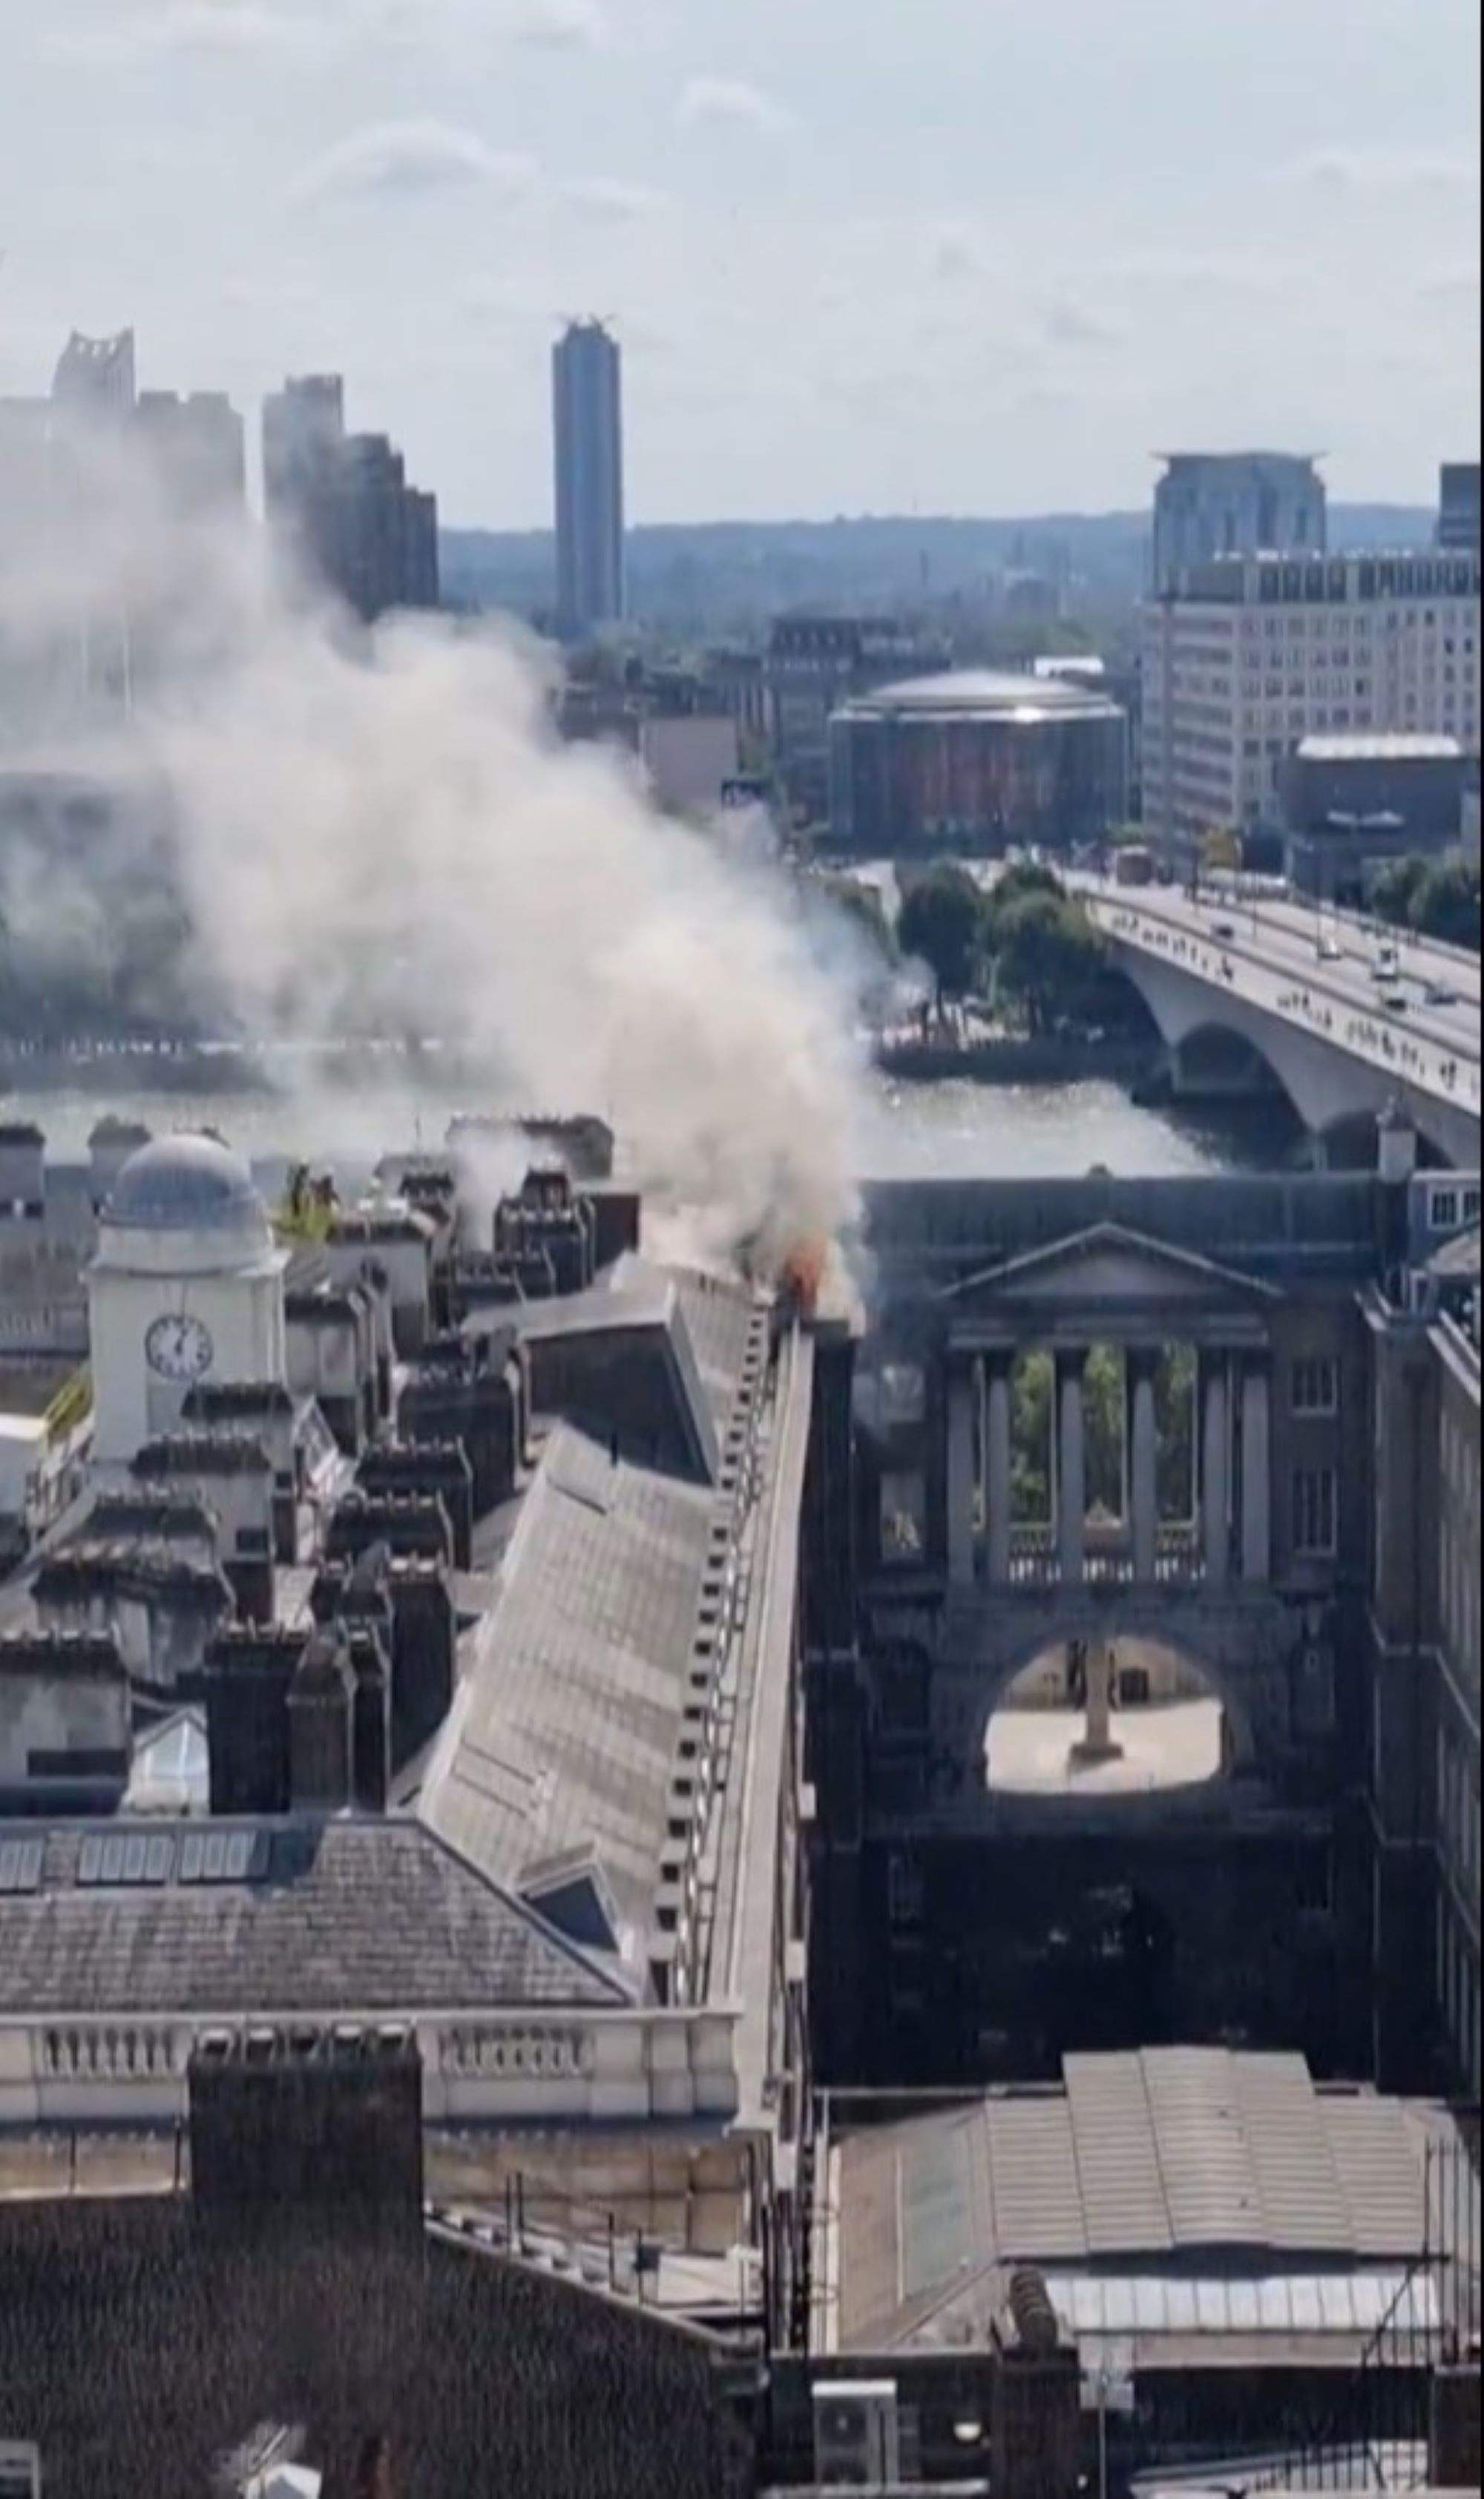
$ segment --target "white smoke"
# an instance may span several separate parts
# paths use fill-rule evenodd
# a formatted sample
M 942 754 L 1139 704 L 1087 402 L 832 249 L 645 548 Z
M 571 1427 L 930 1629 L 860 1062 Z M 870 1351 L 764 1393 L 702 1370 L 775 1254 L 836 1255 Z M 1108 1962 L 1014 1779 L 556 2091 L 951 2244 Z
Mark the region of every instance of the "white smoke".
M 48 699 L 89 641 L 97 652 L 88 737 L 48 720 L 48 757 L 168 788 L 197 966 L 255 1034 L 437 1036 L 492 1069 L 492 1110 L 594 1111 L 613 1122 L 636 1183 L 659 1198 L 703 1211 L 717 1250 L 756 1235 L 774 1255 L 801 1237 L 833 1236 L 850 1217 L 855 1079 L 848 1000 L 823 964 L 778 874 L 654 813 L 624 763 L 595 747 L 563 747 L 550 725 L 548 658 L 515 631 L 400 619 L 366 636 L 289 581 L 256 531 L 173 522 L 146 475 L 113 454 L 90 462 L 83 526 L 48 536 L 43 560 L 0 566 L 0 674 Z M 73 905 L 34 892 L 7 896 L 13 952 Z

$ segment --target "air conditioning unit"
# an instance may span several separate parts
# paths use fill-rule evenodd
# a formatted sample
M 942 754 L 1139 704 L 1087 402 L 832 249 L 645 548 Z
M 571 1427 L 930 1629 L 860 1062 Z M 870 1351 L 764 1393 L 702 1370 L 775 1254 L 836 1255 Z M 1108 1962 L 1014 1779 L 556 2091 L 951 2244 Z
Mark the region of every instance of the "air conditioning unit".
M 813 2387 L 815 2476 L 820 2486 L 834 2489 L 879 2489 L 899 2483 L 901 2459 L 896 2382 L 890 2380 L 855 2381 L 819 2381 Z
M 40 2449 L 34 2444 L 0 2440 L 0 2499 L 42 2499 L 43 2488 Z

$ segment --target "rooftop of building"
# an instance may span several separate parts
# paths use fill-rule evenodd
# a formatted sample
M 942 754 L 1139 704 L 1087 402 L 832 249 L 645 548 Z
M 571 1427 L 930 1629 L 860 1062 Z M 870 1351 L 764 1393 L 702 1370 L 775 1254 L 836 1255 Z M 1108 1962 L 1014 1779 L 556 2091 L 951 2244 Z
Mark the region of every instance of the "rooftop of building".
M 1463 762 L 1464 751 L 1457 737 L 1439 733 L 1360 731 L 1347 733 L 1326 733 L 1307 735 L 1299 741 L 1296 752 L 1301 761 L 1329 763 L 1377 762 L 1392 763 L 1427 761 Z
M 1266 2338 L 1271 2353 L 1306 2334 L 1363 2337 L 1379 2324 L 1428 2244 L 1429 2147 L 1457 2150 L 1454 2122 L 1435 2106 L 1383 2097 L 1365 2088 L 1317 2085 L 1301 2055 L 1177 2047 L 1065 2057 L 1060 2084 L 1016 2086 L 877 2126 L 832 2105 L 827 2198 L 839 2217 L 830 2251 L 834 2348 L 863 2351 L 948 2348 L 986 2338 L 1016 2266 L 1040 2268 L 1070 2332 L 1164 2338 Z
M 679 1873 L 709 1846 L 718 1863 L 718 1994 L 728 1984 L 725 1948 L 747 1893 L 735 1844 L 752 1772 L 728 1748 L 746 1740 L 753 1691 L 776 1625 L 761 1623 L 769 1583 L 743 1556 L 756 1504 L 767 1500 L 766 1414 L 775 1391 L 767 1300 L 749 1285 L 625 1255 L 588 1291 L 502 1315 L 499 1339 L 553 1348 L 564 1381 L 548 1415 L 532 1419 L 533 1467 L 476 1529 L 473 1571 L 450 1582 L 460 1625 L 455 1701 L 441 1728 L 398 1775 L 388 1815 L 239 1824 L 244 1862 L 225 1920 L 202 1909 L 168 1822 L 139 1820 L 203 1810 L 202 1727 L 183 1712 L 169 1742 L 144 1736 L 120 1815 L 104 1826 L 119 1841 L 152 1831 L 160 1876 L 77 1878 L 83 1834 L 49 1828 L 30 1877 L 0 1871 L 0 2009 L 187 2012 L 223 2004 L 232 1985 L 240 2006 L 456 2001 L 545 2002 L 557 1988 L 547 1951 L 594 1949 L 570 1982 L 577 2000 L 635 2002 L 648 1995 L 655 1962 L 701 1955 L 681 1931 Z M 219 1584 L 158 1540 L 178 1477 L 269 1462 L 251 1436 L 219 1431 L 169 1435 L 140 1453 L 145 1484 L 111 1514 L 142 1535 L 98 1545 L 87 1523 L 14 1584 L 12 1615 L 29 1620 L 37 1594 L 116 1581 Z M 274 1620 L 306 1627 L 314 1572 L 283 1566 L 274 1573 Z M 616 1333 L 639 1345 L 642 1378 L 626 1347 L 618 1389 L 605 1380 Z M 636 1422 L 623 1412 L 625 1383 L 647 1411 Z M 16 1823 L 0 1827 L 5 1842 L 30 1836 Z
M 0 1825 L 0 2017 L 274 2013 L 454 2008 L 470 2000 L 597 2010 L 629 2000 L 617 1978 L 444 1845 L 431 1829 L 405 1817 L 174 1820 L 131 1814 L 91 1821 Z
M 857 697 L 843 706 L 840 717 L 875 717 L 884 715 L 937 718 L 981 717 L 1031 721 L 1042 718 L 1117 718 L 1119 708 L 1094 686 L 1067 676 L 1036 676 L 990 669 L 965 668 L 892 683 Z
M 246 1162 L 214 1134 L 183 1132 L 154 1139 L 127 1157 L 102 1210 L 102 1222 L 115 1232 L 141 1231 L 158 1234 L 207 1233 L 227 1235 L 246 1246 L 268 1249 L 271 1238 L 267 1211 Z

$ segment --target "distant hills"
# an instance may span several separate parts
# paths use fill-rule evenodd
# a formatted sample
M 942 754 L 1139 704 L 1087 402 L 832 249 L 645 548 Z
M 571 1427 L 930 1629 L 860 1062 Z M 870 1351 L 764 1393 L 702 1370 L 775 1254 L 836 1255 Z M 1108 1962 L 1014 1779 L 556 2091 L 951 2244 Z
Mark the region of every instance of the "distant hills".
M 872 517 L 817 522 L 722 522 L 635 528 L 629 537 L 629 597 L 636 619 L 675 633 L 716 634 L 756 631 L 780 610 L 803 606 L 844 610 L 980 608 L 1008 573 L 1039 573 L 1063 583 L 1079 612 L 1123 608 L 1142 594 L 1150 518 L 1142 511 L 1006 518 Z M 554 602 L 555 558 L 551 532 L 447 531 L 440 537 L 445 599 L 463 607 L 506 609 L 543 620 Z M 1330 539 L 1336 550 L 1430 543 L 1436 514 L 1428 506 L 1331 503 Z

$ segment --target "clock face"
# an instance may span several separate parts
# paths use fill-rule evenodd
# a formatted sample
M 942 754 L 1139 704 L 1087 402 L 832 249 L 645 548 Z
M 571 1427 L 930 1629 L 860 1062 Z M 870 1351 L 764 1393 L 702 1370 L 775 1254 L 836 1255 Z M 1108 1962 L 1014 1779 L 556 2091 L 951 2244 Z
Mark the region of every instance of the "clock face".
M 173 1314 L 160 1316 L 150 1324 L 144 1345 L 149 1367 L 159 1376 L 172 1381 L 191 1381 L 203 1377 L 210 1368 L 213 1357 L 212 1340 L 204 1322 L 193 1316 Z

